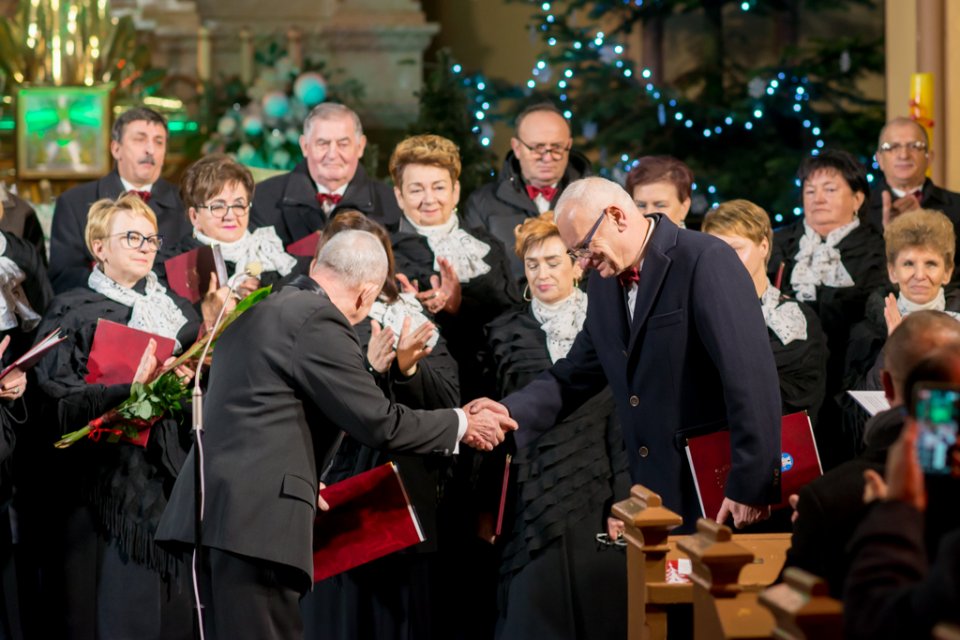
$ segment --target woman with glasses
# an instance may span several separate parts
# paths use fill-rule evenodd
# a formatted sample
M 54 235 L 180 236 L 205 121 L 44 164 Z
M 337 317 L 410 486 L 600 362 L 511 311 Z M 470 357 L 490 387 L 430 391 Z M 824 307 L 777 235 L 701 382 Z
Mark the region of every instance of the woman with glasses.
M 598 545 L 594 537 L 603 530 L 615 540 L 622 524 L 608 518 L 611 502 L 628 496 L 627 457 L 610 390 L 606 388 L 526 448 L 515 451 L 510 471 L 510 496 L 503 529 L 497 638 L 614 638 L 626 636 L 626 577 L 623 554 L 610 547 Z M 550 211 L 517 227 L 515 252 L 524 262 L 529 304 L 501 315 L 487 326 L 488 343 L 496 369 L 498 391 L 501 397 L 518 390 L 566 355 L 586 318 L 587 296 L 576 286 L 581 271 L 568 254 Z
M 193 232 L 163 251 L 157 273 L 166 276 L 161 261 L 202 246 L 219 245 L 227 267 L 229 280 L 219 285 L 235 290 L 241 298 L 262 286 L 275 285 L 298 267 L 298 260 L 285 252 L 282 242 L 272 227 L 261 227 L 252 232 L 248 230 L 250 207 L 254 191 L 254 181 L 250 171 L 226 155 L 213 154 L 196 161 L 186 171 L 181 182 L 181 196 L 187 209 L 187 215 L 193 227 Z M 250 271 L 259 273 L 258 277 L 249 275 Z M 302 266 L 304 273 L 307 262 L 304 258 Z M 225 295 L 222 288 L 219 295 Z
M 867 295 L 885 281 L 883 239 L 871 225 L 861 222 L 860 212 L 870 191 L 864 168 L 851 154 L 843 151 L 824 151 L 818 155 L 804 158 L 798 172 L 802 192 L 803 218 L 778 230 L 774 235 L 773 248 L 768 270 L 772 283 L 785 294 L 810 305 L 817 313 L 827 338 L 829 353 L 826 372 L 826 398 L 819 418 L 821 453 L 827 468 L 853 456 L 852 444 L 842 437 L 836 426 L 840 421 L 839 406 L 831 399 L 842 391 L 843 372 L 850 327 L 862 318 Z
M 451 140 L 435 135 L 420 135 L 403 140 L 394 150 L 389 165 L 397 199 L 403 214 L 399 230 L 394 237 L 396 269 L 404 291 L 414 292 L 417 298 L 436 319 L 460 368 L 461 397 L 465 400 L 487 395 L 492 386 L 479 365 L 478 346 L 483 343 L 483 325 L 519 301 L 503 244 L 483 228 L 462 228 L 456 210 L 460 193 L 459 177 L 461 168 L 459 150 Z
M 52 629 L 49 637 L 146 638 L 192 638 L 192 612 L 185 566 L 156 546 L 152 538 L 170 490 L 190 446 L 189 427 L 168 416 L 152 426 L 145 448 L 125 442 L 95 444 L 84 441 L 58 454 L 55 466 L 60 486 L 52 487 L 51 506 L 63 519 L 47 535 L 60 536 L 59 544 L 51 544 L 49 553 L 64 552 L 55 564 L 63 574 L 42 577 L 48 586 L 63 584 L 65 591 L 55 618 L 67 628 Z M 191 345 L 198 337 L 202 321 L 189 303 L 166 289 L 151 269 L 162 243 L 154 212 L 135 195 L 126 194 L 116 201 L 100 200 L 91 206 L 85 232 L 86 246 L 97 261 L 85 286 L 56 296 L 37 331 L 43 336 L 58 327 L 67 339 L 45 355 L 36 367 L 38 385 L 48 400 L 46 422 L 58 428 L 49 430 L 49 441 L 80 428 L 128 398 L 132 385 L 87 383 L 88 360 L 99 320 L 107 320 L 174 340 L 178 349 Z M 153 342 L 140 358 L 133 382 L 148 383 L 157 367 L 156 346 Z M 203 303 L 203 318 L 211 323 L 220 310 L 215 300 Z M 182 378 L 189 379 L 191 373 L 181 369 Z

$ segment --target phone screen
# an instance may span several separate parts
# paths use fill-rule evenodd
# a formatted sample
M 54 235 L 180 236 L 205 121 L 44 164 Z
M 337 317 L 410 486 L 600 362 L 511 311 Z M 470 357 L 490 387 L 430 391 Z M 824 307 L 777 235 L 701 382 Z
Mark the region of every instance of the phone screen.
M 922 387 L 916 390 L 915 401 L 915 414 L 920 428 L 917 443 L 917 448 L 920 465 L 926 474 L 950 474 L 949 451 L 956 445 L 958 432 L 958 419 L 960 419 L 960 388 Z

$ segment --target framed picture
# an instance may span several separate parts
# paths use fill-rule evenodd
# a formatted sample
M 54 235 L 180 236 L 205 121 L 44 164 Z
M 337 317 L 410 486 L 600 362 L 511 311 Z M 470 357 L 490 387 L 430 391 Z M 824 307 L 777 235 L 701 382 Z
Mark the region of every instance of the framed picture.
M 85 179 L 102 177 L 111 171 L 111 158 L 109 150 L 111 121 L 110 96 L 113 85 L 108 84 L 94 87 L 33 87 L 20 89 L 17 98 L 17 170 L 19 179 Z

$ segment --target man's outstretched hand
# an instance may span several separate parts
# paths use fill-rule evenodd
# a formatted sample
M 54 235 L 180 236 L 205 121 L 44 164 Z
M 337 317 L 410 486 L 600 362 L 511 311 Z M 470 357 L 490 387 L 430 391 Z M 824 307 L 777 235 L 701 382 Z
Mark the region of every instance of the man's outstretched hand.
M 488 399 L 483 398 L 472 401 L 463 407 L 468 423 L 467 430 L 462 439 L 464 444 L 480 450 L 489 451 L 503 441 L 507 431 L 517 430 L 518 426 L 515 420 L 511 419 L 505 406 Z

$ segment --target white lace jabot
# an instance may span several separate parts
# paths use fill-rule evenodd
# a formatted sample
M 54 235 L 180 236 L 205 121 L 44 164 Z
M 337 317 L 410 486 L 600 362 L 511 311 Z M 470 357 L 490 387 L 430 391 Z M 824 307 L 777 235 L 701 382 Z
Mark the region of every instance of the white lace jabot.
M 98 265 L 92 270 L 88 280 L 89 288 L 116 302 L 132 308 L 133 312 L 127 326 L 176 340 L 180 329 L 187 323 L 187 319 L 172 298 L 168 297 L 166 288 L 159 282 L 155 273 L 149 272 L 146 277 L 145 293 L 141 294 L 133 289 L 122 286 L 104 274 Z M 176 351 L 180 351 L 181 345 L 177 341 Z
M 410 317 L 411 319 L 409 330 L 414 330 L 430 319 L 423 312 L 423 308 L 413 293 L 401 293 L 396 301 L 388 303 L 379 299 L 375 301 L 368 316 L 371 319 L 375 320 L 384 328 L 390 327 L 395 334 L 394 349 L 397 346 L 405 318 Z M 426 345 L 432 348 L 437 344 L 440 335 L 436 329 Z
M 246 231 L 240 239 L 229 243 L 216 240 L 205 235 L 195 228 L 193 234 L 195 239 L 207 246 L 219 245 L 225 261 L 236 263 L 235 271 L 230 276 L 230 285 L 235 284 L 234 279 L 241 275 L 245 276 L 248 266 L 253 263 L 259 263 L 262 272 L 276 271 L 282 276 L 288 275 L 297 264 L 296 259 L 285 252 L 282 242 L 272 226 L 259 228 L 252 232 Z
M 856 284 L 842 263 L 840 253 L 836 246 L 861 224 L 856 217 L 852 222 L 833 230 L 824 239 L 804 221 L 804 234 L 801 238 L 790 281 L 798 299 L 808 301 L 816 300 L 816 287 L 821 285 L 838 288 L 852 286 Z
M 42 317 L 31 308 L 21 284 L 27 279 L 25 274 L 13 260 L 5 256 L 7 245 L 7 238 L 0 232 L 0 330 L 7 331 L 20 325 L 24 331 L 30 331 L 39 324 Z
M 459 227 L 459 221 L 455 211 L 446 223 L 434 226 L 423 226 L 415 224 L 407 216 L 407 220 L 417 233 L 425 237 L 430 248 L 435 255 L 434 270 L 440 270 L 436 258 L 444 257 L 451 262 L 461 283 L 465 283 L 489 272 L 491 268 L 483 259 L 490 251 L 489 245 L 477 239 Z
M 945 293 L 943 287 L 941 286 L 937 295 L 934 299 L 927 303 L 923 304 L 914 303 L 905 297 L 901 291 L 897 298 L 897 306 L 902 317 L 905 317 L 911 313 L 923 310 L 932 310 L 945 312 L 956 319 L 960 319 L 960 312 L 950 311 L 946 310 L 946 306 Z
M 798 302 L 790 300 L 781 300 L 782 295 L 779 289 L 768 283 L 767 289 L 760 298 L 763 316 L 767 326 L 778 338 L 782 344 L 787 345 L 796 340 L 807 340 L 807 322 Z
M 585 320 L 587 307 L 587 295 L 575 286 L 571 295 L 559 302 L 552 304 L 546 304 L 535 298 L 530 302 L 534 317 L 541 323 L 541 328 L 547 336 L 547 346 L 552 363 L 566 356 L 582 326 Z

